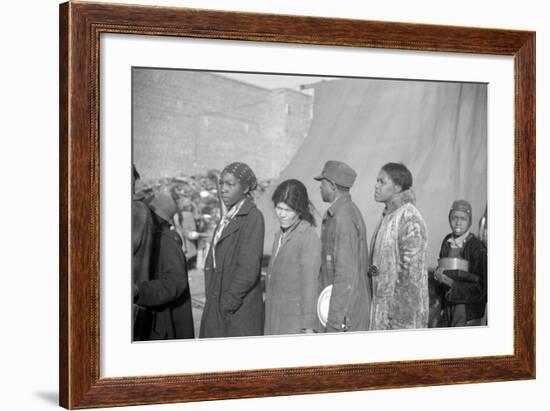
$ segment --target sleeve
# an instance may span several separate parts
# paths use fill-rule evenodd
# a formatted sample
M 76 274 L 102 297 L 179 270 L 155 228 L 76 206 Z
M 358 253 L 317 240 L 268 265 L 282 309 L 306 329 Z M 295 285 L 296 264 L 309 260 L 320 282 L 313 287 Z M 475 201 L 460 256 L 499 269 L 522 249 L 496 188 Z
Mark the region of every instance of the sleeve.
M 302 321 L 301 328 L 315 329 L 316 324 L 317 313 L 318 281 L 321 263 L 321 245 L 320 240 L 315 233 L 311 233 L 305 238 L 300 255 L 300 278 L 302 293 L 301 311 Z
M 188 286 L 188 278 L 185 258 L 181 249 L 181 244 L 173 236 L 179 235 L 176 232 L 168 234 L 162 233 L 161 238 L 159 256 L 157 267 L 157 279 L 138 283 L 138 293 L 135 300 L 136 304 L 148 307 L 154 307 L 168 304 L 181 296 Z
M 454 281 L 452 286 L 446 294 L 446 299 L 450 302 L 457 304 L 470 304 L 483 301 L 486 297 L 487 261 L 487 255 L 486 248 L 480 244 L 472 245 L 472 250 L 469 256 L 470 268 L 470 272 L 466 272 L 461 270 L 449 270 Z
M 395 290 L 395 309 L 392 316 L 392 328 L 406 328 L 417 327 L 419 317 L 425 316 L 427 323 L 428 305 L 428 293 L 427 272 L 425 268 L 425 250 L 427 242 L 427 234 L 425 226 L 418 216 L 410 216 L 404 218 L 403 224 L 399 228 L 397 241 L 398 241 L 399 258 L 398 277 Z
M 357 262 L 359 257 L 358 253 L 359 249 L 358 242 L 358 231 L 351 218 L 347 215 L 334 217 L 338 218 L 335 241 L 333 258 L 334 266 L 334 279 L 326 328 L 327 332 L 342 331 L 342 326 L 345 321 L 345 316 L 353 290 L 357 283 Z
M 239 309 L 242 304 L 244 298 L 248 293 L 257 283 L 261 274 L 261 263 L 263 254 L 264 234 L 265 228 L 263 215 L 256 208 L 254 212 L 250 212 L 244 222 L 240 236 L 240 241 L 242 242 L 238 248 L 238 253 L 235 271 L 231 283 L 228 288 L 221 298 L 221 308 L 223 312 L 233 313 Z

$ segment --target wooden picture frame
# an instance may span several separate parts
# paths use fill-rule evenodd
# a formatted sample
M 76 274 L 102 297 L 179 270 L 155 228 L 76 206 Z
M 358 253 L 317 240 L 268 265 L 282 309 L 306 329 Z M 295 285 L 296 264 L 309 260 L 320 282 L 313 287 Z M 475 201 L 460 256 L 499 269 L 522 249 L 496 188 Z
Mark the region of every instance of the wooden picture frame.
M 177 8 L 68 2 L 60 5 L 60 337 L 60 405 L 67 408 L 83 408 L 330 392 L 527 379 L 535 378 L 535 32 L 337 19 L 212 11 Z M 151 377 L 100 378 L 99 299 L 100 196 L 99 187 L 99 62 L 101 33 L 110 33 L 274 42 L 444 52 L 454 52 L 513 56 L 515 81 L 514 210 L 514 354 L 508 355 L 453 359 L 404 361 L 364 364 L 342 364 L 335 366 L 307 367 L 168 375 Z

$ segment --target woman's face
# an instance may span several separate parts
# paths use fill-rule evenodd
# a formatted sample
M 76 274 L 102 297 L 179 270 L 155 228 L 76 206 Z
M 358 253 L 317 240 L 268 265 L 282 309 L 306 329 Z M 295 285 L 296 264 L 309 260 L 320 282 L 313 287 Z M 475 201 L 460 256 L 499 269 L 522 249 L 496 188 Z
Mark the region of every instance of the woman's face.
M 378 176 L 375 186 L 375 193 L 374 197 L 376 202 L 386 203 L 390 201 L 393 197 L 393 196 L 401 191 L 401 187 L 395 184 L 387 173 L 383 170 L 381 170 Z
M 240 182 L 232 173 L 226 173 L 221 176 L 220 183 L 220 191 L 222 199 L 225 205 L 230 208 L 239 201 L 243 199 L 248 189 L 243 188 Z
M 297 221 L 299 217 L 297 213 L 284 202 L 281 202 L 276 205 L 275 209 L 276 215 L 282 228 L 286 228 L 290 227 Z

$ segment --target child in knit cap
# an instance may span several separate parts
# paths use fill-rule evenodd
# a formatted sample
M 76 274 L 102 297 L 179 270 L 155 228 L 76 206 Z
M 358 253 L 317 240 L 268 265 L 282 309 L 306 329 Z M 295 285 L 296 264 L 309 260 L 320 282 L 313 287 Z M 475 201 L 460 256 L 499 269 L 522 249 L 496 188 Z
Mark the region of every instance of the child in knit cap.
M 441 261 L 434 274 L 434 278 L 444 286 L 443 305 L 446 314 L 447 326 L 453 327 L 482 325 L 487 299 L 487 250 L 483 242 L 469 231 L 472 224 L 472 208 L 469 202 L 465 200 L 455 200 L 452 205 L 449 215 L 449 221 L 451 232 L 443 240 L 440 252 L 440 258 L 452 258 L 466 260 L 468 268 L 466 272 L 465 267 L 448 269 L 442 267 Z

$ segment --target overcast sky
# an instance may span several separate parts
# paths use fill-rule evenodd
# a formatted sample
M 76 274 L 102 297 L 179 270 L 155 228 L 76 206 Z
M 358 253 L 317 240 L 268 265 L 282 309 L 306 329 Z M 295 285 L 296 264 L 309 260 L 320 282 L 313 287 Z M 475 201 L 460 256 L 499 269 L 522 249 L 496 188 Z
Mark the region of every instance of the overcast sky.
M 329 80 L 332 78 L 324 77 L 301 76 L 293 75 L 282 75 L 260 74 L 229 73 L 217 73 L 218 74 L 230 78 L 270 89 L 277 88 L 289 88 L 305 92 L 307 90 L 300 90 L 300 86 L 316 83 L 325 80 Z

